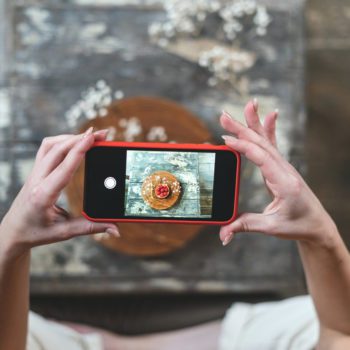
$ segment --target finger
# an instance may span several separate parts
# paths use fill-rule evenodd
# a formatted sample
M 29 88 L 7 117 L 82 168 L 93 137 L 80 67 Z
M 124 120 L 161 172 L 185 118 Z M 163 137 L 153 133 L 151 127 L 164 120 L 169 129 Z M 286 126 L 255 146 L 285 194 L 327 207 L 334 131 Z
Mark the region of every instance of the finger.
M 38 177 L 43 178 L 49 175 L 63 160 L 69 151 L 85 134 L 80 134 L 78 135 L 74 135 L 65 139 L 65 140 L 59 143 L 54 144 L 48 152 L 44 157 L 40 163 L 40 167 L 36 170 L 35 175 Z M 104 129 L 93 133 L 94 139 L 96 141 L 102 140 L 106 139 L 109 129 Z M 86 132 L 86 133 L 91 131 L 90 127 Z
M 232 117 L 228 112 L 224 111 L 223 111 L 221 116 L 220 119 L 220 123 L 223 128 L 228 131 L 238 136 L 239 138 L 239 134 L 245 129 L 247 129 L 247 127 L 237 120 Z
M 93 133 L 95 138 L 95 141 L 104 141 L 106 138 L 110 130 L 111 129 L 101 129 L 103 130 L 98 130 Z
M 59 223 L 53 226 L 50 230 L 50 238 L 47 238 L 51 241 L 48 243 L 51 243 L 66 240 L 77 236 L 93 234 L 98 233 L 105 232 L 119 238 L 120 234 L 118 228 L 115 224 L 109 223 L 99 223 L 90 221 L 82 217 L 71 219 L 65 222 Z
M 298 174 L 291 164 L 288 163 L 281 155 L 278 151 L 276 147 L 266 138 L 260 135 L 251 129 L 248 128 L 242 124 L 235 120 L 225 111 L 220 119 L 223 128 L 227 130 L 234 133 L 241 139 L 243 139 L 253 143 L 259 146 L 272 156 L 278 164 L 287 171 L 293 173 L 294 175 Z M 273 134 L 272 139 L 276 145 L 275 130 L 275 124 L 276 120 L 274 120 L 272 127 L 271 134 Z M 272 114 L 267 116 L 268 119 L 277 117 L 277 111 L 275 111 L 273 117 Z
M 57 199 L 59 194 L 68 183 L 72 177 L 79 165 L 88 149 L 91 147 L 94 141 L 94 139 L 90 129 L 90 133 L 86 133 L 84 137 L 79 140 L 69 151 L 63 161 L 41 182 L 41 186 L 42 190 L 46 193 L 46 200 L 50 203 L 55 203 Z
M 232 133 L 237 135 L 241 139 L 245 139 L 259 145 L 267 151 L 275 153 L 276 150 L 272 148 L 264 138 L 251 129 L 247 128 L 246 126 L 235 120 L 229 115 L 224 111 L 220 119 L 221 124 L 224 129 Z M 271 188 L 267 187 L 270 193 L 272 194 L 270 189 Z M 266 180 L 264 178 L 265 182 L 266 184 Z
M 253 101 L 248 102 L 246 106 L 245 105 L 244 113 L 247 125 L 257 133 L 263 136 L 264 136 L 264 129 L 260 121 L 260 119 L 258 113 L 258 104 L 257 99 L 253 99 L 255 100 Z
M 290 175 L 292 174 L 300 179 L 300 181 L 304 181 L 296 169 L 289 163 L 282 156 L 275 147 L 271 145 L 268 141 L 263 138 L 250 129 L 247 128 L 239 133 L 242 139 L 237 139 L 231 136 L 223 135 L 222 137 L 225 141 L 226 145 L 240 152 L 259 167 L 264 177 L 264 181 L 266 182 L 266 180 L 272 184 L 278 184 L 288 186 L 288 180 Z M 221 120 L 227 120 L 231 117 L 222 116 Z M 272 190 L 269 188 L 270 194 Z M 227 121 L 223 122 L 227 124 Z M 289 187 L 285 187 L 286 190 Z
M 272 158 L 274 158 L 276 163 L 287 172 L 294 174 L 296 176 L 301 177 L 295 168 L 282 157 L 282 155 L 278 152 L 277 147 L 274 146 L 266 136 L 266 138 L 251 129 L 248 128 L 239 122 L 233 119 L 227 112 L 223 112 L 223 114 L 220 119 L 221 124 L 223 128 L 237 135 L 241 139 L 252 143 L 257 145 L 267 152 Z M 276 145 L 275 130 L 271 131 L 271 135 L 273 134 L 272 140 Z M 271 127 L 275 128 L 276 119 Z M 267 115 L 268 119 L 272 118 L 272 116 Z M 285 174 L 280 173 L 280 176 L 284 176 Z M 277 118 L 277 111 L 273 112 L 275 113 Z M 225 139 L 225 136 L 222 137 Z
M 224 135 L 226 136 L 222 136 L 225 141 L 226 145 L 232 148 L 246 156 L 252 162 L 259 167 L 265 179 L 266 179 L 272 184 L 278 184 L 282 186 L 288 186 L 288 173 L 286 173 L 285 168 L 271 156 L 271 154 L 256 144 L 245 140 L 237 139 L 234 137 Z
M 278 115 L 278 110 L 276 110 L 273 112 L 268 114 L 265 118 L 264 123 L 264 127 L 265 133 L 268 139 L 272 145 L 276 148 L 277 148 L 276 134 L 276 122 Z
M 75 135 L 63 134 L 65 135 L 61 135 L 49 137 L 45 137 L 42 141 L 36 156 L 36 160 L 39 161 L 43 158 L 52 147 L 54 144 L 59 143 Z
M 238 121 L 234 120 L 227 112 L 224 112 L 220 119 L 221 124 L 224 129 L 236 135 L 240 139 L 246 140 L 258 145 L 265 150 L 275 157 L 276 159 L 281 160 L 281 156 L 275 147 L 270 143 L 268 139 L 249 128 L 244 125 Z
M 69 134 L 62 134 L 64 135 L 60 135 L 49 137 L 44 138 L 38 151 L 36 156 L 36 160 L 40 162 L 43 158 L 50 150 L 53 146 L 77 135 Z M 102 129 L 104 130 L 99 130 L 94 132 L 96 142 L 97 141 L 101 141 L 105 140 L 108 133 L 109 129 Z
M 260 232 L 264 233 L 268 232 L 271 226 L 270 222 L 271 220 L 269 216 L 263 214 L 255 213 L 245 213 L 240 215 L 236 220 L 228 225 L 221 227 L 220 232 L 220 238 L 224 245 L 226 245 L 232 240 L 235 233 L 244 232 Z
M 40 163 L 40 167 L 36 168 L 35 174 L 37 178 L 44 178 L 50 174 L 59 164 L 61 164 L 64 159 L 70 150 L 83 138 L 83 133 L 78 135 L 74 135 L 68 138 L 61 142 L 55 144 L 51 148 L 46 155 L 45 155 Z

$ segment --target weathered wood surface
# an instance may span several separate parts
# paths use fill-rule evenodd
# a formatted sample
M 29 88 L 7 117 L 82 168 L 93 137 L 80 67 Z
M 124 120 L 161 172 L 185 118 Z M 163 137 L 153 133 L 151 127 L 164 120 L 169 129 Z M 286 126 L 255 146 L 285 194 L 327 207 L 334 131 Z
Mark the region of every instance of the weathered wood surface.
M 28 2 L 5 2 L 7 9 L 2 10 L 2 17 L 7 24 L 4 35 L 10 44 L 5 48 L 0 47 L 1 62 L 6 62 L 6 67 L 1 69 L 0 97 L 10 107 L 10 111 L 1 109 L 0 187 L 1 213 L 5 212 L 27 175 L 41 140 L 44 136 L 75 131 L 67 122 L 64 114 L 80 97 L 80 93 L 103 78 L 114 90 L 121 89 L 126 96 L 149 95 L 166 97 L 181 103 L 201 117 L 219 140 L 221 132 L 217 118 L 223 108 L 242 119 L 242 107 L 249 96 L 258 96 L 262 114 L 277 107 L 280 111 L 278 135 L 282 152 L 291 159 L 300 164 L 303 141 L 304 116 L 303 111 L 302 2 L 288 2 L 265 1 L 272 20 L 266 36 L 259 38 L 243 30 L 241 43 L 246 51 L 254 53 L 257 58 L 254 65 L 244 74 L 250 85 L 243 95 L 230 85 L 208 86 L 211 73 L 188 58 L 181 56 L 180 48 L 171 49 L 173 53 L 151 43 L 147 34 L 150 23 L 165 18 L 162 6 L 142 2 L 142 6 L 134 5 L 84 6 L 83 2 L 34 0 Z M 222 248 L 217 237 L 218 228 L 211 227 L 178 252 L 156 259 L 133 258 L 113 253 L 94 243 L 86 237 L 34 249 L 32 257 L 32 293 L 91 293 L 98 292 L 187 291 L 218 292 L 236 291 L 295 292 L 303 289 L 303 281 L 296 249 L 293 243 L 253 234 L 238 236 L 232 245 Z M 269 201 L 256 168 L 250 164 L 243 164 L 240 210 L 258 211 Z M 206 34 L 215 38 L 210 25 Z
M 215 153 L 199 156 L 195 153 L 161 152 L 146 152 L 135 151 L 128 154 L 126 173 L 129 178 L 127 182 L 125 205 L 126 211 L 126 215 L 151 216 L 184 217 L 211 217 L 207 210 L 212 208 L 210 204 L 212 198 L 213 180 L 215 157 Z M 181 185 L 181 196 L 177 203 L 169 209 L 161 211 L 151 208 L 143 199 L 141 193 L 141 189 L 144 182 L 150 174 L 156 171 L 167 171 L 174 175 L 179 181 Z M 204 214 L 200 203 L 208 203 Z

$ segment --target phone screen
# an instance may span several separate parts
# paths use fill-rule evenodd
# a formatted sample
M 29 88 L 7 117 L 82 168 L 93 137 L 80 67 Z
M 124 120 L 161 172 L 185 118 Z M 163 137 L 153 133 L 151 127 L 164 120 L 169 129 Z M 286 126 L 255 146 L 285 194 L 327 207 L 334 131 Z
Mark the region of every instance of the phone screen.
M 87 153 L 85 161 L 84 212 L 92 218 L 120 219 L 179 220 L 212 221 L 224 221 L 229 219 L 233 216 L 236 184 L 237 159 L 233 152 L 225 151 L 138 148 L 128 149 L 124 147 L 112 147 L 99 146 L 91 148 Z
M 153 151 L 127 150 L 126 155 L 126 177 L 124 208 L 124 216 L 159 217 L 190 218 L 212 218 L 212 213 L 215 167 L 215 152 L 195 152 Z

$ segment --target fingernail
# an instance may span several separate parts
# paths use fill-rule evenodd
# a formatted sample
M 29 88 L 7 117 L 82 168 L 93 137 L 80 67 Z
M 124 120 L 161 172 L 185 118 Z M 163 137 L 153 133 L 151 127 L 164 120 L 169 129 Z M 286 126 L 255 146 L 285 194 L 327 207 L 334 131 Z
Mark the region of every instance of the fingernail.
M 232 241 L 233 237 L 233 232 L 232 232 L 228 234 L 225 238 L 222 244 L 224 245 L 222 246 L 226 246 L 227 245 Z
M 109 129 L 101 129 L 103 130 L 98 130 L 94 132 L 94 135 L 98 136 L 99 135 L 105 135 L 103 134 L 107 135 L 109 131 Z
M 233 142 L 237 140 L 237 138 L 233 136 L 223 135 L 221 136 L 222 138 L 225 142 L 228 141 Z
M 117 228 L 115 228 L 109 227 L 111 228 L 107 228 L 105 231 L 106 233 L 111 234 L 114 236 L 118 237 L 122 237 L 121 236 Z
M 222 111 L 222 115 L 230 119 L 234 119 L 233 118 L 227 111 L 223 110 Z
M 258 100 L 259 99 L 255 98 L 253 100 L 253 105 L 255 112 L 258 112 Z
M 83 135 L 83 138 L 85 138 L 92 134 L 93 130 L 93 127 L 91 127 L 87 129 Z
M 274 112 L 275 112 L 276 116 L 279 115 L 279 109 L 277 107 Z

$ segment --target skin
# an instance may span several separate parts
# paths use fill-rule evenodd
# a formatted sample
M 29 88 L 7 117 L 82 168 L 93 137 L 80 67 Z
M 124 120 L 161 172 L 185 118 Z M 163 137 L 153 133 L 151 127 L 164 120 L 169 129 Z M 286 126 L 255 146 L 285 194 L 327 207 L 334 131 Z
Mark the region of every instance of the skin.
M 298 173 L 277 151 L 275 132 L 277 112 L 268 114 L 262 124 L 259 117 L 257 101 L 250 101 L 245 108 L 246 126 L 235 120 L 225 111 L 220 119 L 222 127 L 230 134 L 223 137 L 226 144 L 240 152 L 259 168 L 272 199 L 262 213 L 243 213 L 232 223 L 220 229 L 220 238 L 224 245 L 230 244 L 236 233 L 254 231 L 284 239 L 291 239 L 297 241 L 306 275 L 308 287 L 316 307 L 321 328 L 318 350 L 337 350 L 350 348 L 350 314 L 348 310 L 350 299 L 350 259 L 349 254 L 334 223 L 317 198 Z M 55 203 L 60 193 L 67 184 L 77 168 L 85 153 L 96 139 L 105 139 L 106 133 L 93 134 L 90 129 L 85 136 L 64 135 L 46 139 L 40 147 L 32 173 L 0 225 L 0 349 L 24 350 L 27 330 L 30 249 L 35 246 L 60 241 L 84 234 L 105 231 L 118 236 L 117 228 L 113 224 L 92 223 L 82 218 L 72 218 L 62 209 L 57 207 Z M 215 349 L 220 329 L 220 322 L 214 322 L 184 330 L 138 337 L 125 337 L 87 326 L 74 324 L 68 325 L 83 333 L 94 331 L 101 334 L 106 349 L 151 349 L 158 348 L 164 350 L 192 348 L 194 343 L 204 349 Z
M 99 333 L 102 338 L 104 346 L 104 350 L 152 350 L 156 349 L 165 350 L 191 350 L 195 349 L 208 350 L 215 350 L 217 347 L 221 326 L 221 322 L 216 321 L 179 330 L 138 336 L 122 336 L 100 329 L 84 325 L 72 323 L 63 323 L 81 333 Z
M 68 183 L 87 151 L 95 140 L 104 140 L 107 133 L 106 129 L 95 133 L 90 129 L 83 135 L 63 135 L 47 138 L 43 142 L 37 154 L 33 169 L 25 184 L 17 196 L 8 212 L 4 217 L 0 226 L 0 349 L 24 350 L 25 346 L 27 330 L 27 322 L 29 303 L 29 276 L 30 248 L 37 246 L 66 240 L 76 236 L 101 232 L 106 232 L 115 236 L 119 235 L 117 227 L 113 224 L 103 223 L 94 223 L 82 218 L 72 218 L 66 211 L 55 204 L 60 193 Z
M 260 121 L 257 102 L 253 101 L 247 104 L 245 111 L 246 126 L 242 124 L 224 112 L 220 119 L 222 127 L 233 135 L 222 136 L 227 146 L 234 148 L 259 167 L 267 188 L 273 199 L 261 213 L 242 213 L 235 222 L 221 228 L 220 237 L 224 245 L 229 244 L 237 232 L 258 232 L 284 239 L 291 239 L 297 241 L 301 258 L 306 275 L 308 289 L 313 299 L 319 317 L 321 334 L 317 349 L 325 349 L 329 350 L 350 348 L 350 314 L 348 310 L 350 299 L 350 256 L 334 222 L 311 190 L 297 171 L 279 153 L 276 145 L 275 128 L 277 113 L 272 113 L 266 116 L 263 125 Z

